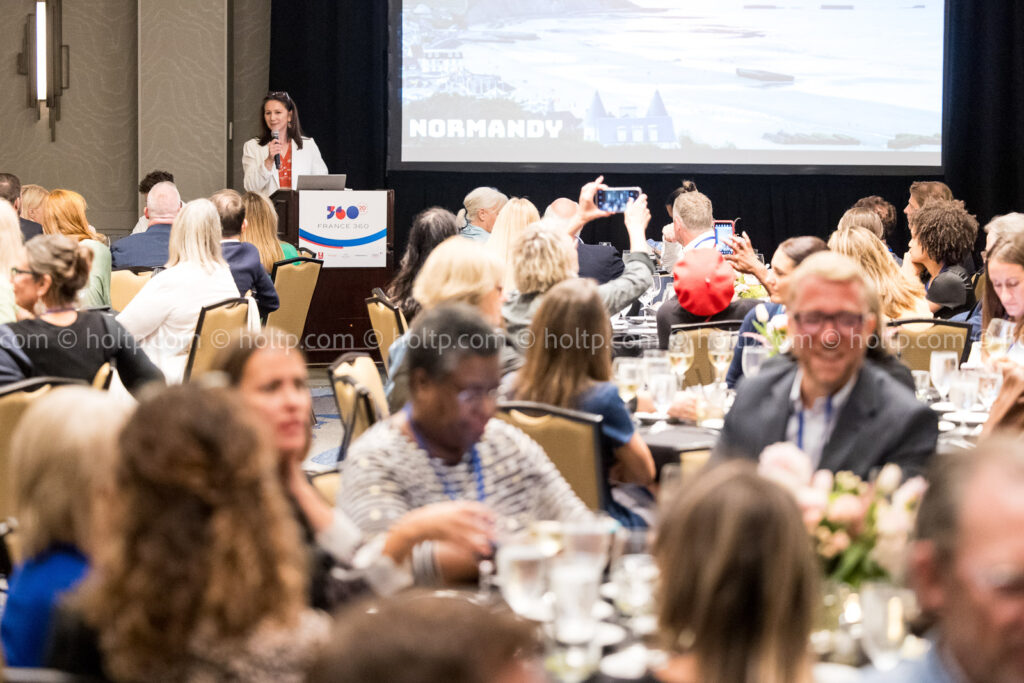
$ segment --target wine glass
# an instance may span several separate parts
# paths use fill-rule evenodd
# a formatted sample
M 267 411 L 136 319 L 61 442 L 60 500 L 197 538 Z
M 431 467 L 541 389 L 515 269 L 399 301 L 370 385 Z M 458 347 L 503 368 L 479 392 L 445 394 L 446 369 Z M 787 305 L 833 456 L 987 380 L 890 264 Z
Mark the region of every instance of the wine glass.
M 636 358 L 620 357 L 613 362 L 613 376 L 622 400 L 627 403 L 634 399 L 642 381 L 642 368 L 640 360 Z
M 996 371 L 983 370 L 978 373 L 978 395 L 980 403 L 983 405 L 985 412 L 990 412 L 995 401 L 1001 389 L 1002 381 L 1002 374 Z
M 899 663 L 901 650 L 908 633 L 909 597 L 906 590 L 885 583 L 867 582 L 862 585 L 860 599 L 862 614 L 862 643 L 865 651 L 874 666 L 881 671 L 893 670 Z
M 768 358 L 768 348 L 759 344 L 747 344 L 742 350 L 741 366 L 745 377 L 754 377 L 759 373 L 763 364 Z
M 959 363 L 959 357 L 957 353 L 953 352 L 932 352 L 930 359 L 930 372 L 932 382 L 939 394 L 942 401 L 946 400 L 954 374 L 957 370 Z
M 544 597 L 546 590 L 546 566 L 548 555 L 540 544 L 522 541 L 501 545 L 496 552 L 496 562 L 502 597 L 513 611 L 522 616 L 535 619 L 544 615 L 546 604 Z
M 652 431 L 660 431 L 668 427 L 665 418 L 675 396 L 677 382 L 668 357 L 644 357 L 644 363 L 646 370 L 646 384 L 656 411 L 660 417 L 657 423 L 651 427 Z
M 924 370 L 912 370 L 912 376 L 914 381 L 916 398 L 921 401 L 927 401 L 931 385 L 931 377 L 929 372 Z
M 738 335 L 723 331 L 714 331 L 707 338 L 709 358 L 715 370 L 716 382 L 723 382 L 732 359 Z
M 960 423 L 956 433 L 965 434 L 969 432 L 966 421 L 968 413 L 973 407 L 977 399 L 978 389 L 978 378 L 971 370 L 963 370 L 957 373 L 953 373 L 949 389 L 949 397 L 959 413 Z
M 692 338 L 684 331 L 673 333 L 669 340 L 668 350 L 670 363 L 677 382 L 677 390 L 683 390 L 685 383 L 685 375 L 694 362 L 694 346 Z
M 982 336 L 982 343 L 985 354 L 988 359 L 995 360 L 1006 357 L 1014 341 L 1015 324 L 1011 321 L 994 317 L 990 322 Z

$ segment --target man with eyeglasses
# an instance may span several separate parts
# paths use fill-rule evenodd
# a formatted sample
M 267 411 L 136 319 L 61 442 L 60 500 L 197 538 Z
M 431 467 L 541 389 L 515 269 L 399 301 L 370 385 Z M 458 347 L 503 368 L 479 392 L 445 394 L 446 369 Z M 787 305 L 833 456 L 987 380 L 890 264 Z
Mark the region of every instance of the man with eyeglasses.
M 354 443 L 346 457 L 338 499 L 339 508 L 358 525 L 365 536 L 383 533 L 398 519 L 412 509 L 449 500 L 476 501 L 492 509 L 503 532 L 521 530 L 534 520 L 563 520 L 584 514 L 586 509 L 541 448 L 520 430 L 494 417 L 500 376 L 498 353 L 505 341 L 475 309 L 462 304 L 445 304 L 418 314 L 409 332 L 405 360 L 409 373 L 409 403 L 400 411 L 369 429 Z M 460 582 L 475 578 L 481 558 L 444 541 L 427 541 L 413 548 L 411 570 L 417 583 Z
M 735 402 L 728 414 L 714 454 L 714 458 L 742 457 L 757 459 L 765 447 L 776 442 L 792 442 L 809 456 L 814 469 L 847 470 L 865 478 L 886 463 L 893 462 L 910 471 L 922 469 L 934 451 L 938 437 L 937 418 L 933 411 L 916 400 L 913 392 L 865 357 L 869 346 L 879 343 L 880 302 L 873 286 L 856 262 L 840 254 L 821 252 L 809 257 L 792 273 L 787 304 L 793 360 L 785 357 L 767 364 L 757 376 L 740 381 Z
M 975 451 L 938 455 L 928 473 L 929 485 L 917 514 L 915 540 L 909 550 L 909 570 L 920 608 L 935 627 L 929 635 L 933 646 L 921 660 L 903 663 L 891 671 L 866 675 L 864 683 L 1018 683 L 1024 680 L 1024 535 L 1020 531 L 1024 526 L 1024 449 L 1019 440 L 992 439 L 981 444 Z

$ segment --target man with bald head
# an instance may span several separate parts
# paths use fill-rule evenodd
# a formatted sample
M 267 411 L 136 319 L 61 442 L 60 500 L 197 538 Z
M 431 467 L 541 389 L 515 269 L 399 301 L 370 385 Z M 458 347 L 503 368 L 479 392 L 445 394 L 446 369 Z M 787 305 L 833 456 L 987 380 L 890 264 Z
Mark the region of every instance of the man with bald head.
M 156 184 L 148 193 L 144 215 L 148 222 L 147 231 L 128 236 L 117 241 L 111 249 L 112 266 L 114 270 L 136 267 L 154 267 L 163 266 L 168 258 L 169 242 L 171 226 L 181 207 L 181 200 L 179 192 L 173 183 L 164 181 Z
M 606 244 L 592 245 L 584 243 L 577 234 L 572 235 L 576 243 L 579 267 L 579 278 L 591 278 L 602 284 L 620 277 L 624 271 L 624 263 L 620 254 L 614 247 Z M 553 201 L 544 212 L 543 221 L 549 224 L 567 227 L 578 211 L 578 203 L 572 199 L 561 197 Z

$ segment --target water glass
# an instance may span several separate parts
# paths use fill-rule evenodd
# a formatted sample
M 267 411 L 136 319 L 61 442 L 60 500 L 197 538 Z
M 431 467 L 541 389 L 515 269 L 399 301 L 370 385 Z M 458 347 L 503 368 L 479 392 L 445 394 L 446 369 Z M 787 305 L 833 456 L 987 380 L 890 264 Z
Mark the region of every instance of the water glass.
M 544 598 L 546 590 L 546 565 L 548 558 L 543 547 L 535 543 L 520 542 L 502 545 L 496 552 L 496 562 L 502 597 L 514 612 L 522 616 L 536 619 L 544 614 L 546 606 Z
M 950 385 L 949 394 L 950 400 L 955 406 L 960 416 L 960 424 L 958 430 L 961 434 L 968 431 L 966 421 L 967 415 L 973 408 L 976 402 L 978 393 L 978 378 L 971 370 L 963 370 L 953 374 Z
M 1002 383 L 1002 376 L 1000 372 L 987 370 L 983 370 L 978 373 L 978 397 L 980 402 L 984 408 L 985 412 L 990 412 L 994 403 L 1000 392 Z
M 598 514 L 585 519 L 565 522 L 562 527 L 562 536 L 564 548 L 563 558 L 591 566 L 602 573 L 607 564 L 613 536 L 619 525 L 611 516 Z
M 754 377 L 759 373 L 763 364 L 768 358 L 768 348 L 758 344 L 750 344 L 743 347 L 742 352 L 741 364 L 744 377 Z
M 908 633 L 908 614 L 912 610 L 907 590 L 883 583 L 867 582 L 862 585 L 860 599 L 862 614 L 862 645 L 873 665 L 880 671 L 888 671 L 894 669 L 899 663 L 901 650 Z
M 939 394 L 942 400 L 945 401 L 947 397 L 953 377 L 959 366 L 959 357 L 957 353 L 953 352 L 940 352 L 936 351 L 931 354 L 930 361 L 930 373 L 932 382 Z
M 655 607 L 654 602 L 655 590 L 658 577 L 658 569 L 651 554 L 625 554 L 613 564 L 611 577 L 615 590 L 615 604 L 621 613 L 630 619 L 630 628 L 636 633 L 640 634 L 649 629 L 645 626 L 640 626 L 653 616 Z
M 921 401 L 927 401 L 931 386 L 931 376 L 928 370 L 913 370 L 912 372 L 915 388 L 916 397 Z
M 566 558 L 555 561 L 550 572 L 550 582 L 554 600 L 554 629 L 556 639 L 561 643 L 573 645 L 588 643 L 594 639 L 598 623 L 594 616 L 594 608 L 599 596 L 602 569 L 597 568 L 593 563 L 572 558 Z
M 1006 356 L 1014 341 L 1016 325 L 1011 321 L 994 317 L 990 322 L 982 336 L 982 346 L 988 360 L 997 360 Z

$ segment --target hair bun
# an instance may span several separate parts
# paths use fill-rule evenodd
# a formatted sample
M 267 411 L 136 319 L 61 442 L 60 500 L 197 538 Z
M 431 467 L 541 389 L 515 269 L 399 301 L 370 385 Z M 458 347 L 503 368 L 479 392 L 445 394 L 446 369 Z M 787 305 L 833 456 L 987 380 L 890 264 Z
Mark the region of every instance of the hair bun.
M 681 182 L 681 189 L 685 192 L 696 192 L 697 188 L 696 184 L 691 180 L 686 179 Z

